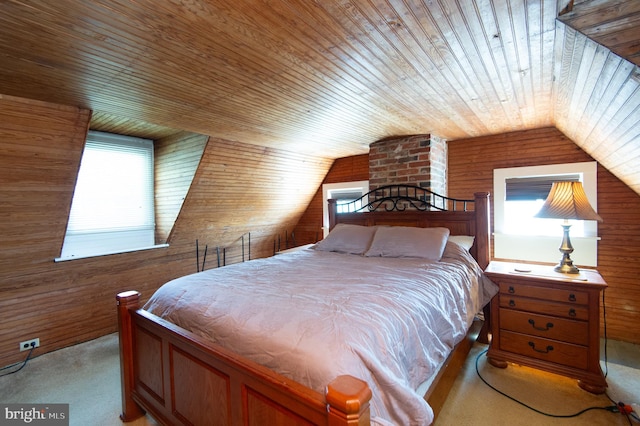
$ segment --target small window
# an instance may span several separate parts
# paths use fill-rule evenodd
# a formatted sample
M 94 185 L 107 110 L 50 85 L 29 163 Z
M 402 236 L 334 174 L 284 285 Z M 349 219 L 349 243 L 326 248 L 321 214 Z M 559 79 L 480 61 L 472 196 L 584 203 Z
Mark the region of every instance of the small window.
M 541 235 L 556 236 L 563 220 L 559 219 L 542 219 L 534 217 L 545 202 L 554 181 L 582 181 L 582 173 L 570 174 L 530 176 L 514 177 L 505 179 L 504 225 L 503 230 L 504 234 L 519 235 Z M 574 236 L 584 236 L 584 221 L 575 221 L 570 232 Z
M 155 217 L 154 210 L 154 197 L 153 142 L 149 140 L 89 131 L 78 175 L 65 237 L 60 258 L 55 260 L 67 260 L 151 248 L 154 244 Z
M 362 188 L 357 189 L 339 189 L 329 190 L 328 198 L 336 200 L 337 208 L 337 213 L 344 213 L 349 212 L 356 211 L 362 207 L 362 200 L 359 200 L 362 196 L 363 195 Z M 355 203 L 352 203 L 357 200 L 359 201 Z
M 338 204 L 337 209 L 339 213 L 348 212 L 348 207 L 344 205 L 359 198 L 369 191 L 369 181 L 353 181 L 351 182 L 347 182 L 328 184 L 323 184 L 323 233 L 325 238 L 328 234 L 329 230 L 328 199 L 336 199 Z
M 585 162 L 500 169 L 494 170 L 494 257 L 503 259 L 557 263 L 561 256 L 558 249 L 561 243 L 563 233 L 561 225 L 564 221 L 560 219 L 543 219 L 534 217 L 543 204 L 554 181 L 566 180 L 582 182 L 586 193 L 593 208 L 597 211 L 597 162 Z M 575 250 L 571 256 L 576 265 L 597 266 L 597 221 L 569 221 L 572 225 L 570 233 L 572 244 Z

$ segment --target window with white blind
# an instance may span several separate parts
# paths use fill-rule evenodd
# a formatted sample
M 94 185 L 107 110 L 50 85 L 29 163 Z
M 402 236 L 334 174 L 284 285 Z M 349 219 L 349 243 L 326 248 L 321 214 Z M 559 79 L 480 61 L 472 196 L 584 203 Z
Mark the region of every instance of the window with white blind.
M 60 258 L 55 260 L 66 260 L 145 249 L 154 247 L 155 239 L 153 144 L 151 140 L 141 139 L 106 133 L 89 131 L 78 175 L 65 237 Z
M 597 162 L 585 162 L 500 169 L 494 170 L 494 258 L 555 263 L 562 257 L 558 249 L 562 241 L 562 219 L 545 219 L 533 217 L 542 206 L 554 181 L 581 181 L 593 209 L 597 210 Z M 571 221 L 571 240 L 575 251 L 571 255 L 575 264 L 587 266 L 597 266 L 597 221 Z

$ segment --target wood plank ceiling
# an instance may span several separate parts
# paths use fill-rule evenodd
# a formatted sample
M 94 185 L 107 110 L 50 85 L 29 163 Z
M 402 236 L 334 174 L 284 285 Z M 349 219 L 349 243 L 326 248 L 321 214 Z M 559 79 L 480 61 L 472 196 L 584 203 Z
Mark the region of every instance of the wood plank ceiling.
M 604 36 L 596 39 L 615 45 L 618 52 L 637 62 L 640 36 L 637 26 L 640 1 L 605 0 L 496 0 L 95 0 L 87 3 L 74 0 L 7 0 L 0 2 L 0 93 L 94 109 L 96 125 L 136 123 L 138 136 L 157 125 L 156 135 L 181 130 L 328 158 L 338 158 L 367 152 L 369 143 L 391 136 L 431 133 L 450 140 L 554 125 L 640 194 L 640 78 L 636 65 L 578 32 L 583 27 Z M 566 24 L 556 18 L 567 5 L 573 7 Z

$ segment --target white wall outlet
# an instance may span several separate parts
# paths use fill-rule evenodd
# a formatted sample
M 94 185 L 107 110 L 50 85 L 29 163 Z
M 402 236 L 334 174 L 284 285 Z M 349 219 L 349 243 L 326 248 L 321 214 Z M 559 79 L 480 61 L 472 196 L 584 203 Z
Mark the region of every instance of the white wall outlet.
M 26 341 L 20 342 L 20 351 L 24 351 L 29 350 L 32 348 L 36 348 L 40 346 L 40 342 L 39 338 L 34 338 L 36 339 L 31 339 Z

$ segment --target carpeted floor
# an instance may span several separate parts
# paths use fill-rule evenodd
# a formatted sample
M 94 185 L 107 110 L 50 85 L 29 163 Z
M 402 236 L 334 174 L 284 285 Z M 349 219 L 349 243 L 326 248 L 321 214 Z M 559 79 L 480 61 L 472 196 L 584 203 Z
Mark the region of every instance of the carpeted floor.
M 32 360 L 20 372 L 0 378 L 0 403 L 70 403 L 70 426 L 121 426 L 119 418 L 121 400 L 117 334 L 112 334 L 98 339 L 41 356 Z M 541 415 L 525 408 L 492 390 L 480 380 L 476 373 L 476 357 L 487 347 L 476 343 L 436 423 L 442 426 L 525 425 L 529 426 L 546 425 L 629 425 L 628 420 L 621 415 L 599 410 L 591 411 L 571 419 L 557 419 Z M 511 366 L 505 370 L 497 369 L 486 363 L 486 358 L 481 354 L 478 364 L 480 373 L 491 384 L 540 410 L 556 414 L 570 414 L 592 406 L 612 405 L 605 395 L 595 396 L 580 389 L 573 380 L 523 367 Z M 640 370 L 610 363 L 608 374 L 609 394 L 616 400 L 622 400 L 640 411 Z M 151 418 L 143 418 L 128 424 L 134 426 L 156 425 Z M 637 356 L 640 364 L 640 352 L 631 357 Z
M 579 388 L 575 380 L 546 372 L 516 365 L 510 365 L 505 369 L 495 368 L 488 363 L 484 352 L 488 346 L 476 343 L 471 352 L 447 399 L 436 425 L 477 426 L 545 426 L 550 425 L 567 426 L 580 425 L 601 426 L 630 425 L 629 420 L 623 415 L 598 409 L 588 411 L 576 417 L 568 418 L 551 417 L 534 411 L 493 390 L 478 377 L 478 371 L 486 382 L 513 398 L 541 412 L 558 416 L 572 415 L 590 407 L 604 407 L 614 405 L 606 395 L 594 395 Z M 608 362 L 607 382 L 609 387 L 606 394 L 616 401 L 622 401 L 633 406 L 636 411 L 640 411 L 640 370 Z M 640 350 L 635 354 L 636 364 L 640 363 Z M 637 346 L 630 346 L 631 350 L 636 350 Z M 605 372 L 605 363 L 601 364 Z
M 4 403 L 69 403 L 70 426 L 122 426 L 123 422 L 119 418 L 121 407 L 120 372 L 117 334 L 111 334 L 94 340 L 46 354 L 33 359 L 19 372 L 0 378 L 0 401 Z M 126 425 L 136 426 L 157 425 L 151 419 L 143 418 Z

